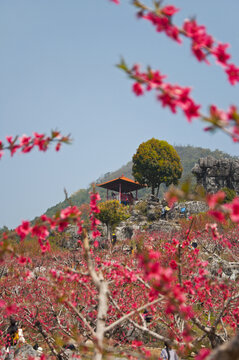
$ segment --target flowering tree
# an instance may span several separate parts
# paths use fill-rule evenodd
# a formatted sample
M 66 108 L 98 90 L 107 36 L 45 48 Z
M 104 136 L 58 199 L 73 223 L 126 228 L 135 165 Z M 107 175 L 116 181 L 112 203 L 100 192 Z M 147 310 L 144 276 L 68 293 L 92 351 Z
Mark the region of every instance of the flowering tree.
M 225 196 L 223 192 L 207 196 L 206 200 L 210 208 L 209 215 L 216 218 L 216 222 L 201 222 L 197 228 L 194 219 L 188 223 L 187 229 L 175 234 L 173 238 L 163 234 L 140 234 L 135 239 L 138 248 L 136 256 L 124 252 L 119 243 L 112 254 L 98 247 L 97 238 L 100 234 L 97 228 L 97 220 L 99 195 L 93 192 L 91 196 L 89 219 L 91 234 L 94 241 L 91 246 L 79 210 L 76 206 L 69 206 L 52 217 L 42 216 L 33 224 L 26 220 L 12 232 L 2 234 L 0 239 L 1 273 L 1 297 L 0 304 L 2 336 L 4 340 L 7 317 L 12 314 L 22 321 L 28 342 L 43 340 L 45 352 L 63 360 L 68 356 L 63 345 L 70 339 L 77 342 L 77 349 L 98 360 L 105 355 L 125 354 L 132 358 L 149 358 L 151 354 L 147 346 L 170 339 L 174 346 L 186 357 L 193 351 L 198 353 L 197 359 L 239 359 L 239 336 L 236 332 L 238 321 L 239 292 L 237 278 L 233 272 L 238 266 L 238 244 L 239 200 L 237 196 L 231 203 L 223 204 Z M 212 105 L 208 116 L 200 114 L 200 106 L 192 100 L 189 89 L 167 83 L 159 71 L 149 69 L 142 73 L 137 65 L 130 69 L 123 60 L 119 66 L 134 80 L 133 91 L 139 96 L 146 90 L 156 89 L 158 100 L 174 112 L 180 107 L 188 120 L 200 117 L 209 123 L 208 131 L 218 127 L 230 135 L 238 142 L 239 115 L 235 105 L 225 112 Z M 205 27 L 197 24 L 196 20 L 186 20 L 181 29 L 173 24 L 173 15 L 179 10 L 172 6 L 161 7 L 160 2 L 155 2 L 153 10 L 136 0 L 133 5 L 137 7 L 139 17 L 151 22 L 158 32 L 164 32 L 169 38 L 179 42 L 183 36 L 191 41 L 193 54 L 200 61 L 206 61 L 210 54 L 222 65 L 232 86 L 239 81 L 239 68 L 229 62 L 230 56 L 226 51 L 228 45 L 218 43 L 207 33 Z M 7 137 L 7 144 L 0 143 L 1 157 L 3 150 L 9 150 L 13 156 L 16 151 L 29 152 L 36 146 L 44 152 L 51 142 L 56 142 L 56 151 L 62 143 L 69 142 L 69 137 L 62 136 L 56 131 L 50 136 L 36 134 L 32 137 Z M 52 231 L 63 232 L 70 225 L 74 225 L 79 235 L 79 248 L 78 253 L 54 251 L 51 247 L 49 236 Z M 192 196 L 183 189 L 172 189 L 167 196 L 169 201 Z M 94 345 L 93 352 L 86 346 L 88 338 Z M 192 241 L 197 242 L 198 248 L 192 249 Z M 36 242 L 42 252 L 36 254 Z

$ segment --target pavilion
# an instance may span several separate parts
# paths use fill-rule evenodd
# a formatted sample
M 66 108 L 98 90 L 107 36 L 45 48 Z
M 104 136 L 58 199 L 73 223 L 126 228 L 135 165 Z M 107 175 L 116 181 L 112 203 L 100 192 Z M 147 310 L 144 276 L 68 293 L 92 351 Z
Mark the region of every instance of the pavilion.
M 96 184 L 96 187 L 97 186 L 107 189 L 107 201 L 109 198 L 114 199 L 115 197 L 114 191 L 118 193 L 118 199 L 121 204 L 121 202 L 126 203 L 130 203 L 130 200 L 137 200 L 138 195 L 137 191 L 145 187 L 145 185 L 142 185 L 137 182 L 122 175 L 122 176 L 117 178 L 100 184 Z M 134 190 L 136 193 L 134 197 L 131 195 Z M 110 198 L 109 196 L 109 190 L 112 191 Z

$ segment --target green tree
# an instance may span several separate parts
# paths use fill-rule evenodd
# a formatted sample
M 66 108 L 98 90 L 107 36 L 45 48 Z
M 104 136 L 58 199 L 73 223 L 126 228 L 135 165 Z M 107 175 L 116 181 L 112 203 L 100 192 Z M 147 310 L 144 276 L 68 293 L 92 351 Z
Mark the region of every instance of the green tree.
M 97 216 L 98 219 L 107 226 L 107 236 L 108 240 L 110 240 L 111 234 L 114 229 L 120 222 L 125 220 L 130 216 L 129 213 L 128 209 L 123 205 L 118 202 L 120 201 L 114 200 L 107 200 L 109 201 L 101 202 L 99 205 L 100 212 Z
M 169 144 L 165 141 L 161 141 L 157 139 L 153 138 L 140 144 L 135 155 L 133 157 L 133 163 L 132 172 L 135 179 L 137 181 L 141 184 L 145 184 L 151 187 L 153 196 L 155 193 L 155 189 L 157 189 L 157 196 L 158 196 L 160 184 L 164 183 L 167 187 L 171 184 L 177 184 L 180 177 L 181 177 L 183 169 L 181 163 L 180 158 L 173 146 Z

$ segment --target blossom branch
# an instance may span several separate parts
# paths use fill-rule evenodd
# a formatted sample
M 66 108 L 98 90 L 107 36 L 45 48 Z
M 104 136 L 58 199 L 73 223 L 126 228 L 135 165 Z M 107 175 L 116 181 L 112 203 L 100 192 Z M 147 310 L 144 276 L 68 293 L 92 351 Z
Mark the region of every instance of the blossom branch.
M 105 328 L 105 332 L 107 332 L 113 329 L 113 328 L 129 318 L 142 310 L 146 309 L 148 307 L 157 303 L 162 300 L 165 297 L 161 296 L 160 297 L 151 302 L 148 303 L 138 308 L 123 316 L 119 319 L 117 320 L 113 323 L 109 325 Z M 114 299 L 110 296 L 110 299 L 115 306 L 116 306 L 119 311 L 120 309 L 115 305 L 117 305 Z
M 233 85 L 239 82 L 239 67 L 233 64 L 228 62 L 231 57 L 226 51 L 229 46 L 227 43 L 224 44 L 215 40 L 212 36 L 208 34 L 204 25 L 198 25 L 196 19 L 186 19 L 181 28 L 173 24 L 173 15 L 177 13 L 180 10 L 172 5 L 161 7 L 161 3 L 156 1 L 154 3 L 154 10 L 137 0 L 133 1 L 134 6 L 138 8 L 138 17 L 148 21 L 154 26 L 157 32 L 163 32 L 170 38 L 180 44 L 182 41 L 181 37 L 183 36 L 191 41 L 191 49 L 193 54 L 199 62 L 209 63 L 207 59 L 209 55 L 213 56 L 218 64 L 221 65 L 228 77 L 228 81 Z
M 14 138 L 11 136 L 6 136 L 7 144 L 4 144 L 0 139 L 0 159 L 3 155 L 5 150 L 10 151 L 12 157 L 17 151 L 24 153 L 29 153 L 34 147 L 38 147 L 39 151 L 46 151 L 51 143 L 56 143 L 55 150 L 59 151 L 62 144 L 70 144 L 71 140 L 69 135 L 65 136 L 61 135 L 59 131 L 52 131 L 50 136 L 46 136 L 45 134 L 40 134 L 35 132 L 32 136 L 23 135 L 22 137 L 16 136 Z
M 86 327 L 90 332 L 93 337 L 94 339 L 96 335 L 95 332 L 88 322 L 85 318 L 77 309 L 70 301 L 66 301 L 65 303 L 69 306 L 82 321 Z
M 139 65 L 134 65 L 131 69 L 127 65 L 123 58 L 117 66 L 125 72 L 134 82 L 132 89 L 136 96 L 141 96 L 147 91 L 155 90 L 157 99 L 163 107 L 168 107 L 174 115 L 179 107 L 180 108 L 189 122 L 191 122 L 193 118 L 198 118 L 210 125 L 203 130 L 208 131 L 214 131 L 218 128 L 228 135 L 231 136 L 234 142 L 239 142 L 239 112 L 236 106 L 231 106 L 227 112 L 219 109 L 214 105 L 209 106 L 209 114 L 205 115 L 199 112 L 201 105 L 195 103 L 195 102 L 190 95 L 191 91 L 191 87 L 182 87 L 178 85 L 174 85 L 164 81 L 166 76 L 161 74 L 159 70 L 152 70 L 149 66 L 146 72 L 140 71 Z
M 127 316 L 127 320 L 135 327 L 143 332 L 145 332 L 157 339 L 161 341 L 166 341 L 175 345 L 179 345 L 177 341 L 173 340 L 173 341 L 153 331 L 148 329 L 147 327 L 143 326 L 141 326 L 131 319 L 129 318 L 131 317 Z M 116 308 L 121 314 L 121 310 L 116 302 L 112 297 L 111 300 Z M 159 299 L 154 300 L 154 302 L 157 302 L 162 299 L 159 298 Z M 139 309 L 136 311 L 140 311 Z M 145 308 L 145 305 L 144 307 L 141 308 Z M 148 303 L 147 306 L 149 306 Z M 128 313 L 127 315 L 129 315 Z M 119 320 L 121 320 L 120 318 Z M 135 313 L 135 310 L 134 312 Z
M 94 353 L 94 360 L 101 360 L 102 358 L 103 345 L 105 330 L 105 325 L 108 308 L 108 298 L 109 292 L 107 283 L 104 279 L 102 272 L 99 272 L 99 276 L 96 272 L 90 255 L 90 251 L 88 237 L 86 230 L 84 228 L 83 233 L 83 244 L 85 252 L 85 256 L 89 272 L 94 283 L 99 292 L 98 299 L 99 303 L 98 304 L 97 320 L 96 325 L 95 337 L 97 341 L 97 346 Z

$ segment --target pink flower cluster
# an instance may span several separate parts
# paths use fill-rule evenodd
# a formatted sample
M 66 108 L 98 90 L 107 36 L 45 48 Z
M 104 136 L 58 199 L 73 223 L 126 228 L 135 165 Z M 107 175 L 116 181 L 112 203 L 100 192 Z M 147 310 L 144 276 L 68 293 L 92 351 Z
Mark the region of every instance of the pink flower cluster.
M 135 81 L 132 86 L 132 89 L 136 96 L 141 96 L 147 91 L 156 90 L 156 95 L 162 106 L 167 107 L 175 114 L 180 107 L 188 121 L 191 122 L 193 118 L 200 118 L 209 123 L 210 125 L 203 130 L 207 131 L 211 131 L 218 128 L 224 131 L 227 135 L 231 136 L 234 142 L 239 142 L 239 113 L 235 105 L 231 105 L 228 111 L 220 110 L 215 105 L 211 105 L 209 109 L 209 115 L 205 116 L 199 112 L 201 106 L 195 103 L 191 96 L 191 87 L 184 87 L 177 85 L 173 85 L 164 81 L 166 76 L 161 74 L 159 70 L 148 69 L 147 72 L 141 72 L 139 67 L 136 63 L 130 70 L 127 66 L 123 59 L 122 61 L 118 66 L 127 73 L 129 77 Z
M 207 202 L 208 204 L 210 209 L 209 214 L 215 217 L 218 221 L 223 222 L 225 221 L 225 213 L 229 213 L 229 215 L 232 221 L 236 223 L 239 223 L 239 197 L 235 197 L 231 203 L 229 203 L 222 205 L 223 201 L 225 197 L 225 193 L 222 191 L 220 191 L 214 194 L 208 194 L 207 197 Z
M 98 226 L 100 223 L 100 222 L 96 217 L 95 215 L 99 213 L 100 211 L 97 205 L 97 202 L 101 200 L 100 196 L 98 193 L 92 192 L 90 194 L 90 216 L 91 226 L 92 236 L 94 239 L 100 236 L 101 234 L 97 228 L 97 224 Z M 94 245 L 95 245 L 97 248 L 98 244 L 96 241 Z
M 212 130 L 216 124 L 217 127 L 227 129 L 227 131 L 231 136 L 233 141 L 235 142 L 239 142 L 239 114 L 237 109 L 236 106 L 232 105 L 229 109 L 228 111 L 221 110 L 216 107 L 215 105 L 211 105 L 209 110 L 210 112 L 210 117 L 208 118 L 204 117 L 205 120 L 210 122 L 214 125 L 205 128 L 204 131 Z
M 21 137 L 16 136 L 14 139 L 12 136 L 6 136 L 7 144 L 5 145 L 0 139 L 0 158 L 3 156 L 4 150 L 9 150 L 12 157 L 19 149 L 23 153 L 27 153 L 31 151 L 34 147 L 38 147 L 39 151 L 46 151 L 52 141 L 56 143 L 55 150 L 59 151 L 62 143 L 70 143 L 70 136 L 63 136 L 57 131 L 52 131 L 51 135 L 49 136 L 35 132 L 32 136 L 28 136 L 24 135 Z
M 22 221 L 22 224 L 18 226 L 15 230 L 18 235 L 19 235 L 21 240 L 24 240 L 26 236 L 30 235 L 31 237 L 35 237 L 37 238 L 42 251 L 43 252 L 50 251 L 50 245 L 48 239 L 47 239 L 51 230 L 55 230 L 56 229 L 60 232 L 64 231 L 67 226 L 71 223 L 77 224 L 78 228 L 78 232 L 81 233 L 82 229 L 81 213 L 77 206 L 70 206 L 60 211 L 60 214 L 52 217 L 54 218 L 47 217 L 46 215 L 42 215 L 40 219 L 33 227 L 29 221 Z
M 162 266 L 161 254 L 160 252 L 151 250 L 147 254 L 143 254 L 139 255 L 140 263 L 145 273 L 145 280 L 151 284 L 152 289 L 149 296 L 153 299 L 159 295 L 157 294 L 167 295 L 167 304 L 166 313 L 173 313 L 177 309 L 181 307 L 185 310 L 185 304 L 186 298 L 183 290 L 178 283 L 174 273 L 173 267 L 176 271 L 177 267 L 173 265 L 177 263 L 170 261 L 171 268 Z M 191 314 L 191 308 L 190 311 Z
M 177 9 L 173 6 L 164 6 L 166 7 L 162 8 L 160 14 L 159 13 L 151 12 L 150 11 L 145 14 L 144 12 L 140 12 L 139 11 L 138 16 L 143 18 L 151 22 L 155 27 L 157 32 L 165 32 L 166 35 L 179 43 L 181 43 L 181 39 L 179 37 L 180 33 L 178 27 L 172 24 L 171 20 L 171 16 L 175 14 L 175 13 L 179 11 L 179 9 Z
M 145 6 L 139 11 L 138 16 L 152 23 L 157 32 L 164 32 L 169 37 L 178 43 L 182 42 L 180 35 L 189 38 L 191 41 L 191 49 L 193 54 L 199 62 L 204 61 L 209 64 L 207 58 L 210 54 L 215 57 L 217 63 L 221 65 L 228 77 L 229 82 L 234 86 L 239 80 L 239 68 L 233 64 L 228 62 L 231 57 L 232 56 L 226 52 L 229 45 L 218 42 L 210 35 L 206 32 L 206 27 L 202 25 L 198 25 L 196 19 L 186 20 L 184 22 L 182 28 L 180 28 L 173 24 L 172 20 L 172 16 L 180 10 L 171 5 L 158 9 L 158 8 L 153 11 L 149 9 Z
M 138 96 L 143 95 L 145 90 L 149 91 L 156 88 L 157 94 L 157 98 L 161 103 L 163 107 L 169 107 L 172 112 L 176 113 L 178 107 L 181 108 L 187 118 L 188 121 L 191 122 L 192 118 L 200 116 L 199 110 L 201 105 L 197 105 L 194 101 L 190 96 L 191 88 L 187 87 L 182 87 L 178 85 L 174 85 L 167 83 L 163 81 L 166 76 L 159 73 L 159 71 L 154 71 L 151 69 L 147 72 L 140 72 L 139 66 L 135 65 L 130 72 L 131 77 L 136 80 L 132 88 L 134 93 Z

